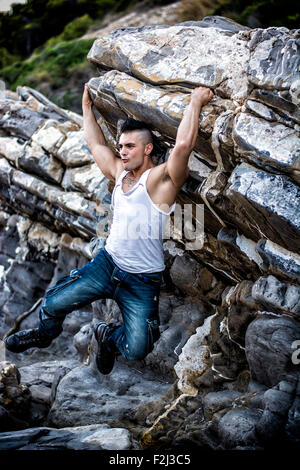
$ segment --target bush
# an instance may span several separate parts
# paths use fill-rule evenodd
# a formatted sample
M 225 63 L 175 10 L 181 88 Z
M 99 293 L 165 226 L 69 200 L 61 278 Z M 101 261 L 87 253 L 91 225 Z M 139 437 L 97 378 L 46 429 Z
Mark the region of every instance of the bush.
M 41 71 L 30 74 L 27 77 L 27 85 L 33 87 L 33 88 L 38 86 L 46 82 L 50 84 L 51 84 L 52 80 L 51 74 L 47 71 L 43 70 L 45 71 Z
M 88 14 L 86 14 L 74 20 L 66 25 L 62 34 L 63 41 L 64 40 L 69 40 L 77 38 L 83 35 L 93 23 L 93 21 Z
M 71 70 L 74 70 L 74 66 L 81 65 L 85 62 L 88 68 L 89 64 L 86 59 L 88 53 L 95 39 L 88 39 L 86 40 L 76 40 L 59 43 L 52 47 L 48 46 L 41 52 L 37 53 L 24 61 L 15 63 L 0 70 L 0 77 L 6 81 L 9 87 L 13 89 L 20 85 L 30 85 L 35 81 L 38 83 L 46 79 L 51 82 L 54 87 L 65 86 L 71 75 Z
M 44 47 L 48 48 L 54 46 L 59 43 L 63 41 L 67 41 L 78 38 L 83 35 L 94 22 L 93 21 L 88 14 L 86 14 L 78 18 L 77 18 L 66 25 L 63 31 L 60 35 L 52 37 L 45 43 Z
M 10 65 L 19 60 L 19 57 L 8 52 L 8 50 L 4 47 L 0 47 L 0 68 L 2 68 Z
M 290 29 L 295 29 L 300 27 L 300 21 L 299 8 L 297 4 L 294 0 L 285 0 L 284 7 L 281 0 L 225 0 L 218 6 L 213 14 L 229 17 L 242 24 L 251 27 L 251 28 L 260 27 L 264 28 L 272 26 L 284 26 Z

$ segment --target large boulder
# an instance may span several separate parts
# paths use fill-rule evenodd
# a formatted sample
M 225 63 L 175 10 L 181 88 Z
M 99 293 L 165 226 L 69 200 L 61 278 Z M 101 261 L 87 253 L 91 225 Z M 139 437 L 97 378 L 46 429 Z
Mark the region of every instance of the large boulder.
M 47 424 L 57 427 L 74 426 L 101 423 L 107 423 L 119 426 L 121 422 L 132 421 L 139 407 L 151 402 L 165 394 L 171 385 L 161 381 L 128 367 L 117 363 L 109 376 L 103 376 L 92 366 L 82 365 L 73 369 L 62 378 L 57 387 L 55 398 L 47 419 Z
M 250 323 L 246 333 L 245 352 L 250 369 L 252 378 L 256 381 L 270 387 L 274 386 L 284 379 L 288 373 L 297 367 L 292 361 L 293 349 L 293 343 L 299 339 L 300 335 L 300 323 L 288 316 L 284 315 L 281 316 L 265 314 Z

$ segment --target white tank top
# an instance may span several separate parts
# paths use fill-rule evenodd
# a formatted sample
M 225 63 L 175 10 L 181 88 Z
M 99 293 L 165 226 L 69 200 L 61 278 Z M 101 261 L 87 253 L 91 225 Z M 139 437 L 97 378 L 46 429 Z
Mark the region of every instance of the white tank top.
M 132 189 L 125 193 L 122 191 L 122 181 L 128 172 L 124 170 L 117 181 L 112 194 L 113 218 L 109 236 L 108 236 L 105 248 L 119 268 L 130 273 L 150 273 L 163 271 L 165 267 L 163 251 L 163 240 L 164 228 L 169 216 L 174 210 L 176 203 L 173 204 L 168 212 L 162 211 L 154 204 L 149 195 L 146 188 L 146 182 L 151 168 L 143 173 L 139 180 Z

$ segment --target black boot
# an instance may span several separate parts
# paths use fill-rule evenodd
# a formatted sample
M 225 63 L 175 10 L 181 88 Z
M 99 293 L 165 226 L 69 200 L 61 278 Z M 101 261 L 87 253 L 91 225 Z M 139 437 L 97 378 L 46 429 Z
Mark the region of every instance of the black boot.
M 5 339 L 5 343 L 6 349 L 12 352 L 17 353 L 23 352 L 28 349 L 34 347 L 40 348 L 44 348 L 48 347 L 51 343 L 53 338 L 50 337 L 43 334 L 39 328 L 31 329 L 21 331 L 11 335 Z
M 96 326 L 94 333 L 98 344 L 98 348 L 96 356 L 96 364 L 99 372 L 105 375 L 109 374 L 112 370 L 114 365 L 116 354 L 111 347 L 109 348 L 107 339 L 109 334 L 116 328 L 108 326 L 106 323 L 102 322 Z

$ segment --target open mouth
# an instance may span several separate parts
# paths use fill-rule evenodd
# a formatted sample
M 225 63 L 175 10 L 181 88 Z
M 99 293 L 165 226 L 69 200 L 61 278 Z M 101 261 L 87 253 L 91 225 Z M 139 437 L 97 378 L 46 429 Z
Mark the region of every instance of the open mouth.
M 122 161 L 123 163 L 127 163 L 128 161 L 128 159 L 123 159 L 122 157 Z

